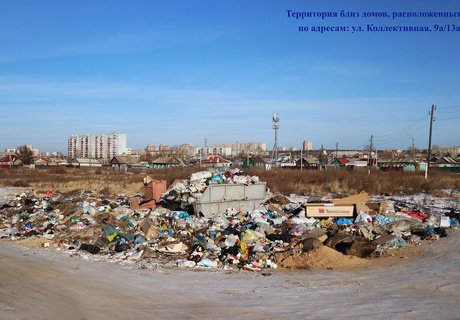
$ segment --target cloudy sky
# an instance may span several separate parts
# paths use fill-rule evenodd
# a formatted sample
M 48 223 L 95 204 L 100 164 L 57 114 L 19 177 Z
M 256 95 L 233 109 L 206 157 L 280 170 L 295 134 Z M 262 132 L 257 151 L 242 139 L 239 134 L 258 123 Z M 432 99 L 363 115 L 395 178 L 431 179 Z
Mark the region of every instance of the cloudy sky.
M 66 151 L 67 137 L 73 134 L 120 132 L 128 134 L 128 147 L 143 148 L 147 145 L 191 143 L 200 146 L 206 137 L 209 144 L 258 141 L 273 145 L 272 115 L 275 111 L 281 115 L 279 138 L 281 146 L 301 146 L 303 140 L 312 140 L 314 148 L 335 148 L 336 141 L 344 149 L 363 148 L 373 133 L 377 148 L 407 148 L 414 137 L 416 147 L 426 148 L 428 143 L 429 110 L 433 103 L 437 106 L 432 143 L 440 145 L 460 145 L 458 129 L 460 122 L 460 17 L 393 17 L 393 12 L 460 12 L 458 1 L 342 1 L 338 0 L 246 1 L 178 1 L 125 0 L 31 1 L 3 0 L 0 4 L 0 150 L 27 143 L 46 151 Z M 338 12 L 338 18 L 297 18 L 288 16 L 287 12 Z M 376 27 L 422 26 L 432 30 L 419 32 L 369 31 Z M 387 13 L 388 17 L 340 18 L 340 10 L 351 12 Z M 362 27 L 362 32 L 312 32 L 312 27 Z M 299 26 L 308 26 L 309 32 L 299 32 Z

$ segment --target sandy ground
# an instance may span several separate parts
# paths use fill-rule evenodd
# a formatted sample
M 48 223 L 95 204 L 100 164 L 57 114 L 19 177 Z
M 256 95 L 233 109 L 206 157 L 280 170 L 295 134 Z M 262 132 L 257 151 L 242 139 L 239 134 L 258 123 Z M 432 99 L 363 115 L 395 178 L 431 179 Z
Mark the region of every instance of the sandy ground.
M 235 273 L 163 269 L 153 270 L 143 270 L 107 263 L 100 263 L 69 257 L 63 253 L 40 249 L 29 249 L 17 247 L 6 241 L 0 241 L 0 319 L 183 319 L 274 319 L 450 319 L 459 319 L 460 285 L 459 258 L 460 230 L 447 237 L 417 250 L 418 258 L 388 258 L 380 265 L 347 272 L 333 271 L 275 271 L 269 276 L 249 272 Z

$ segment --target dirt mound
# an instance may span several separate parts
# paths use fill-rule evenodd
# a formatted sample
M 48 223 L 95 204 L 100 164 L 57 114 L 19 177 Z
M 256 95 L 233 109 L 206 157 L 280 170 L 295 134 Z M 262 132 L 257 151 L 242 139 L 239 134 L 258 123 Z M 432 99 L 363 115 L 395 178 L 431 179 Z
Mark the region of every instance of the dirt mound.
M 336 269 L 345 270 L 369 265 L 371 261 L 353 256 L 348 256 L 326 246 L 322 246 L 312 251 L 305 253 L 281 253 L 276 255 L 276 262 L 281 267 L 291 269 L 310 269 L 314 270 L 327 269 Z

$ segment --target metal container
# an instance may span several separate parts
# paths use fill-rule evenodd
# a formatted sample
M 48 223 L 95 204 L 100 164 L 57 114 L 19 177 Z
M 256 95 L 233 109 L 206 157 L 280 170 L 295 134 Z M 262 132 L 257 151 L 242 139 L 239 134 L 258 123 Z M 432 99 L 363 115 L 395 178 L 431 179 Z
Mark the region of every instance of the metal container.
M 266 182 L 259 182 L 250 185 L 238 184 L 217 184 L 209 185 L 200 198 L 193 205 L 195 213 L 200 214 L 207 218 L 212 217 L 224 212 L 229 208 L 234 208 L 240 211 L 248 211 L 257 209 L 265 199 L 266 193 Z

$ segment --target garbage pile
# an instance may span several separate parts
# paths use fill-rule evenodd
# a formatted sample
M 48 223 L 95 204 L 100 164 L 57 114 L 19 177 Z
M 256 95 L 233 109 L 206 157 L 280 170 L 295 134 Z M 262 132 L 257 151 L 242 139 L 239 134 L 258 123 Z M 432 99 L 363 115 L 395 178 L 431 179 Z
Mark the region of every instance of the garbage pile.
M 224 184 L 241 184 L 249 186 L 250 185 L 259 182 L 259 177 L 245 175 L 242 171 L 237 168 L 223 172 L 215 171 L 216 172 L 206 171 L 202 171 L 194 173 L 187 179 L 176 181 L 166 192 L 162 197 L 165 202 L 165 205 L 170 206 L 174 203 L 178 205 L 180 209 L 190 211 L 193 204 L 198 200 L 199 200 L 208 187 L 209 185 Z
M 0 205 L 0 237 L 18 240 L 35 237 L 43 240 L 43 247 L 58 247 L 71 251 L 121 260 L 140 261 L 145 265 L 173 265 L 183 268 L 209 268 L 240 269 L 267 274 L 267 270 L 276 268 L 286 255 L 309 253 L 325 246 L 344 254 L 364 258 L 379 255 L 388 250 L 447 236 L 448 230 L 459 225 L 460 212 L 456 210 L 432 211 L 416 206 L 406 206 L 402 201 L 374 201 L 364 194 L 328 202 L 312 197 L 287 197 L 280 195 L 271 195 L 254 210 L 246 211 L 231 207 L 210 217 L 204 217 L 186 211 L 168 208 L 167 204 L 150 209 L 131 209 L 128 196 L 122 195 L 108 197 L 86 190 L 66 194 L 57 192 L 35 193 L 22 193 Z M 176 183 L 163 197 L 174 197 L 174 201 L 190 204 L 191 199 L 199 199 L 199 193 L 211 183 L 241 183 L 242 179 L 249 184 L 258 181 L 258 177 L 249 177 L 235 171 L 230 176 L 223 172 L 218 179 L 213 175 L 192 175 L 188 180 Z M 353 208 L 351 216 L 339 210 L 345 202 Z M 331 209 L 334 214 L 325 217 Z

